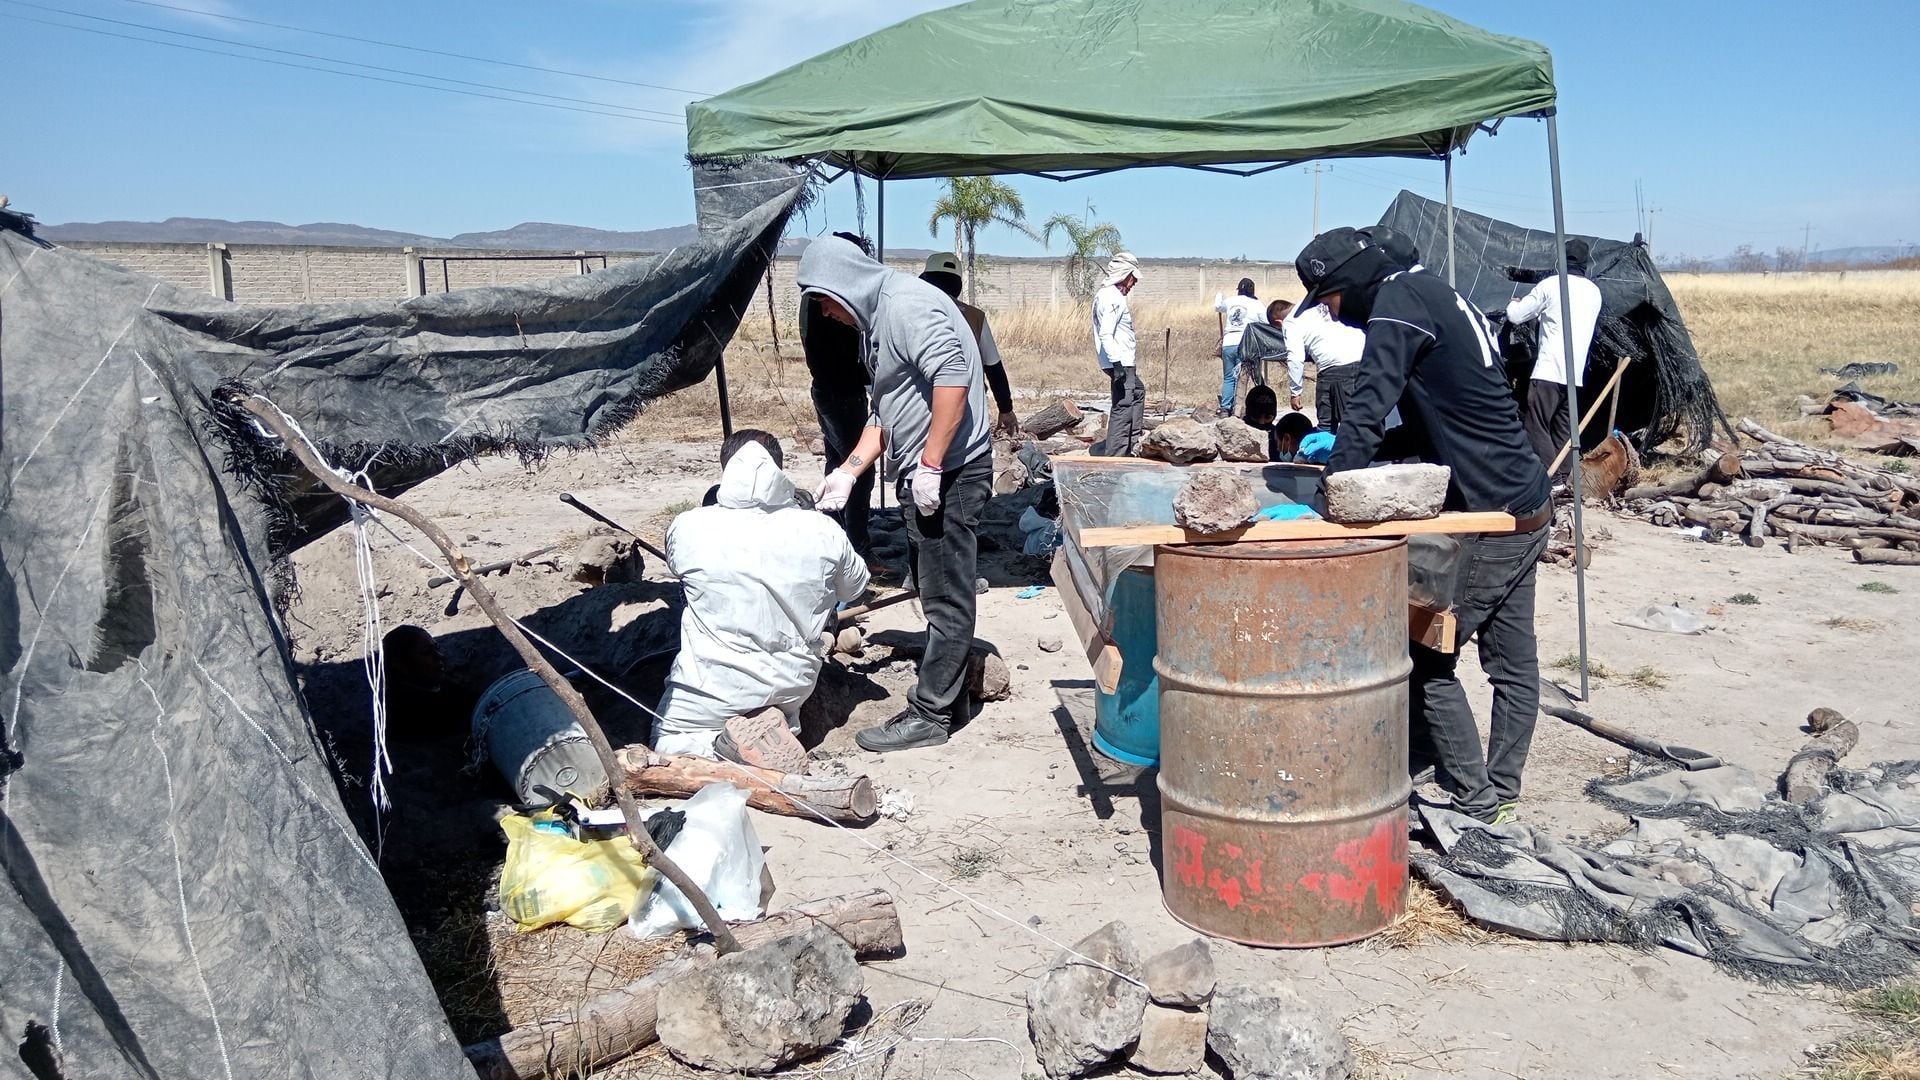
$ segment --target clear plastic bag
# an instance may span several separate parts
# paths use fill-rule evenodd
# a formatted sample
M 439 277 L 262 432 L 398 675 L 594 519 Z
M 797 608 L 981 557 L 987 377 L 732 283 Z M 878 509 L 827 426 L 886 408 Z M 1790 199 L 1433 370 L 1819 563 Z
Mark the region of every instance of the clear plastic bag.
M 1632 611 L 1616 620 L 1617 624 L 1655 632 L 1689 635 L 1701 633 L 1709 628 L 1703 617 L 1681 606 L 1677 602 L 1670 605 L 1651 605 Z
M 764 856 L 747 812 L 748 792 L 729 783 L 712 783 L 704 787 L 680 807 L 686 814 L 685 824 L 665 853 L 704 891 L 722 917 L 730 921 L 752 920 L 762 916 L 761 897 Z M 676 886 L 662 879 L 629 920 L 629 933 L 643 939 L 704 925 L 698 914 Z

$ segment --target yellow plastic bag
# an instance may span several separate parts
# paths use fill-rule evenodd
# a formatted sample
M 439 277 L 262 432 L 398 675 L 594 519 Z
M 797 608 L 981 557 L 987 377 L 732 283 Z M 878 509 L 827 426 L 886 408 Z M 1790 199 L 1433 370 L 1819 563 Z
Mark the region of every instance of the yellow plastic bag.
M 540 823 L 556 820 L 549 812 L 531 816 L 509 815 L 499 822 L 509 844 L 499 888 L 502 909 L 524 932 L 561 922 L 592 932 L 607 931 L 623 923 L 636 901 L 653 890 L 659 876 L 625 838 L 581 842 L 564 833 L 540 828 Z

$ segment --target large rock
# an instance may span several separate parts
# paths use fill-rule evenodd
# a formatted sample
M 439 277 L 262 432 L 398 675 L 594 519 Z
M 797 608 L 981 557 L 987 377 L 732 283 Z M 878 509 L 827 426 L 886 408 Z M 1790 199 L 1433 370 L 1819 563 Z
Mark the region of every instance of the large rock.
M 825 926 L 815 926 L 802 933 L 724 957 L 670 984 L 659 996 L 657 1027 L 659 1040 L 676 1058 L 693 1066 L 723 1072 L 764 1074 L 817 1053 L 841 1037 L 850 1013 L 864 992 L 864 980 L 851 946 Z
M 1336 1025 L 1283 984 L 1226 987 L 1217 990 L 1211 1002 L 1207 1045 L 1227 1067 L 1234 1080 L 1350 1080 L 1353 1068 L 1350 1047 Z
M 1214 425 L 1201 423 L 1190 418 L 1177 418 L 1169 420 L 1150 431 L 1143 440 L 1139 452 L 1140 456 L 1182 465 L 1213 460 L 1219 455 L 1218 439 Z
M 1219 456 L 1222 460 L 1238 462 L 1265 462 L 1269 460 L 1267 434 L 1232 415 L 1216 421 L 1215 427 Z
M 1140 1072 L 1159 1075 L 1185 1075 L 1202 1072 L 1206 1052 L 1209 1017 L 1205 1009 L 1176 1008 L 1149 1003 L 1144 1013 L 1138 1045 L 1127 1061 L 1129 1067 Z
M 606 534 L 595 534 L 585 538 L 575 550 L 571 575 L 574 581 L 591 586 L 637 582 L 643 578 L 644 559 L 636 545 L 629 539 Z
M 1235 471 L 1224 469 L 1195 470 L 1173 501 L 1174 520 L 1183 527 L 1207 535 L 1222 533 L 1247 524 L 1259 508 L 1252 481 Z
M 1028 989 L 1029 1029 L 1039 1061 L 1050 1078 L 1081 1077 L 1132 1048 L 1140 1039 L 1147 995 L 1144 987 L 1112 973 L 1116 971 L 1138 980 L 1141 960 L 1129 928 L 1116 920 L 1077 943 L 1072 950 L 1106 967 L 1096 967 L 1069 953 L 1062 953 Z
M 1440 513 L 1446 496 L 1450 472 L 1449 467 L 1430 464 L 1393 464 L 1336 473 L 1325 478 L 1326 516 L 1331 521 L 1346 523 L 1368 523 L 1397 520 L 1415 520 L 1433 518 Z
M 1003 701 L 1011 697 L 1011 678 L 1009 669 L 1003 658 L 993 652 L 977 648 L 969 654 L 968 686 L 973 697 L 978 701 L 987 702 Z
M 1216 975 L 1209 945 L 1205 939 L 1197 938 L 1184 945 L 1167 950 L 1149 959 L 1144 966 L 1145 978 L 1151 1000 L 1161 1005 L 1191 1007 L 1203 1005 L 1210 999 L 1215 989 Z

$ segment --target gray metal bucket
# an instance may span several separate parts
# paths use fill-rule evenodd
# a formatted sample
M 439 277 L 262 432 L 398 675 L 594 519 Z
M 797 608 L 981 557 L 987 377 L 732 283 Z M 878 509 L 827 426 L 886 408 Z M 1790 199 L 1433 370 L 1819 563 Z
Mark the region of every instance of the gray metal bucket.
M 590 740 L 561 699 L 531 669 L 520 669 L 495 681 L 480 699 L 472 717 L 473 735 L 524 804 L 545 801 L 533 790 L 541 784 L 561 792 L 571 791 L 586 796 L 609 782 Z

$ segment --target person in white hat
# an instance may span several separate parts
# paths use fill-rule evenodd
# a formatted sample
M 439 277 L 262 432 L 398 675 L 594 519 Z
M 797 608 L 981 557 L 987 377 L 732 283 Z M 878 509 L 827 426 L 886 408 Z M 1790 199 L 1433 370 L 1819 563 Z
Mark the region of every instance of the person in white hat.
M 959 259 L 951 253 L 937 251 L 928 258 L 921 279 L 942 290 L 953 300 L 972 332 L 981 354 L 984 378 L 992 394 L 998 411 L 995 426 L 996 431 L 1011 438 L 1019 437 L 1019 420 L 1014 410 L 1009 382 L 985 312 L 961 300 L 963 281 Z
M 1136 370 L 1136 338 L 1127 297 L 1139 279 L 1138 260 L 1129 252 L 1119 252 L 1107 263 L 1104 286 L 1094 295 L 1093 332 L 1098 362 L 1111 381 L 1111 403 L 1104 453 L 1108 456 L 1135 456 L 1144 432 L 1144 385 Z

